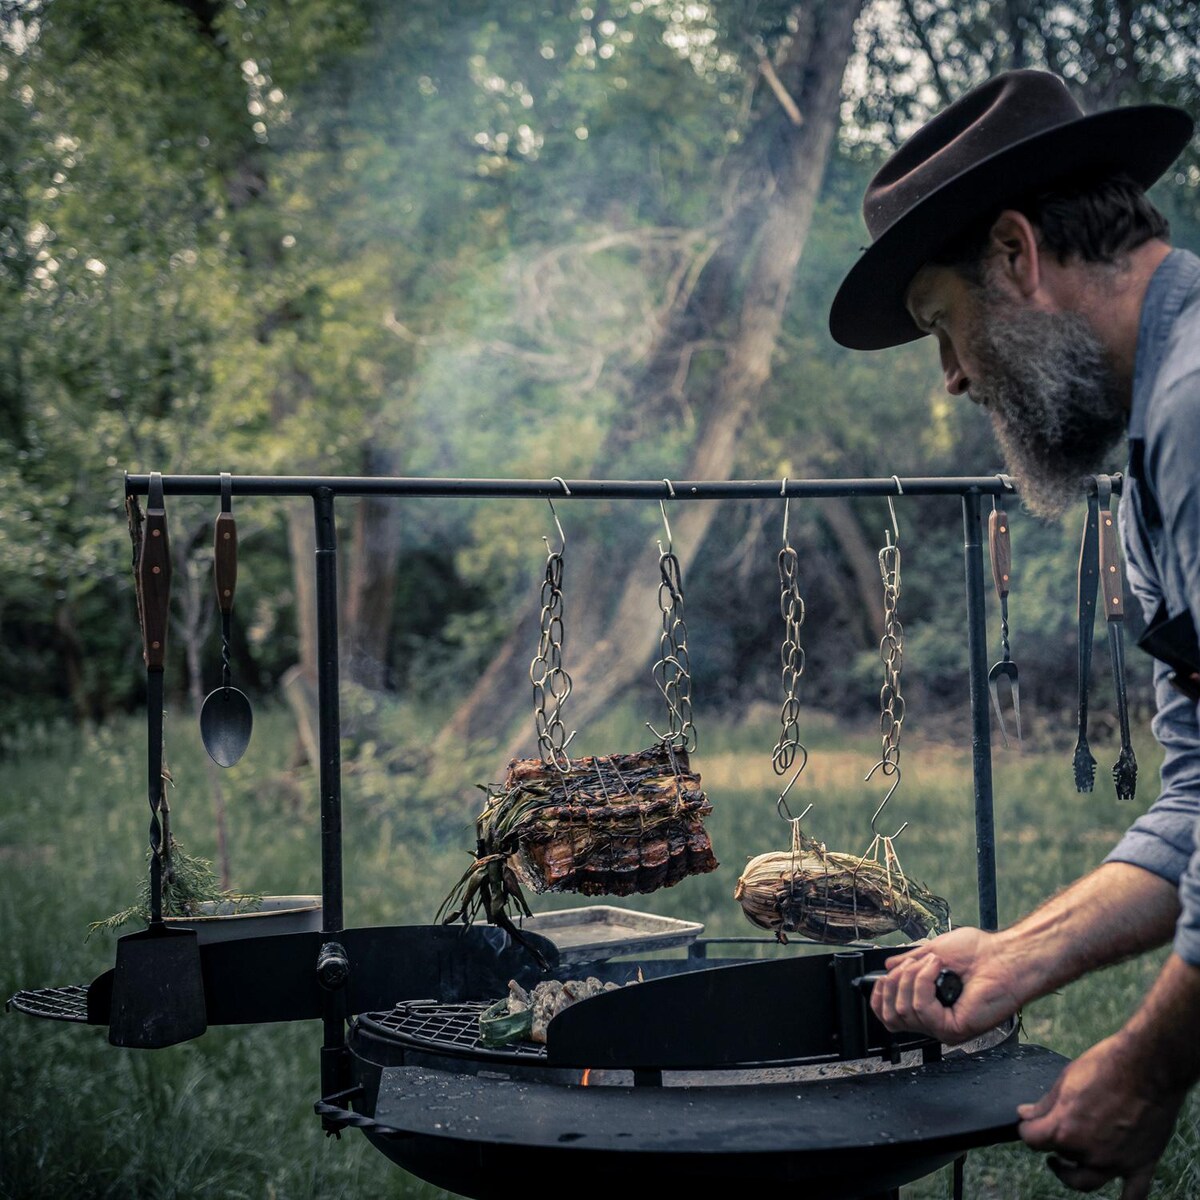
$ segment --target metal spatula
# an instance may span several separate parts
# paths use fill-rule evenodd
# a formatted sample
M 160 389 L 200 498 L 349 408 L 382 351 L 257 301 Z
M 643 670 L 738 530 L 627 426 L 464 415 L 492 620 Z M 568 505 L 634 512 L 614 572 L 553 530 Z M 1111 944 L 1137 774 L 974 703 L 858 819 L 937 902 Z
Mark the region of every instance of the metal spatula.
M 161 474 L 153 473 L 151 479 L 146 519 L 137 561 L 137 582 L 147 676 L 149 801 L 151 810 L 150 920 L 147 929 L 118 939 L 109 1025 L 109 1042 L 120 1047 L 162 1048 L 197 1036 L 207 1030 L 206 1008 L 197 933 L 193 930 L 167 928 L 162 916 L 162 851 L 169 848 L 169 830 L 163 804 L 163 685 L 171 568 Z

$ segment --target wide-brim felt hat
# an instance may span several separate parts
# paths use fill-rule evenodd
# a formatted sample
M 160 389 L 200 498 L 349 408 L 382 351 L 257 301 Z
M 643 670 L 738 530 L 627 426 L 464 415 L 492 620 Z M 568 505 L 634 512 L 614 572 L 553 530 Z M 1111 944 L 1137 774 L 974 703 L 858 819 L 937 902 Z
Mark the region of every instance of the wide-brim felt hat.
M 904 305 L 907 289 L 917 271 L 953 239 L 1013 202 L 1056 186 L 1123 174 L 1148 189 L 1171 165 L 1190 140 L 1195 123 L 1183 109 L 1160 104 L 1125 106 L 1085 116 L 1060 77 L 1046 71 L 1020 70 L 1001 73 L 948 106 L 902 144 L 873 177 L 864 195 L 863 216 L 872 239 L 841 284 L 830 309 L 829 329 L 837 342 L 854 349 L 877 349 L 901 344 L 923 336 Z

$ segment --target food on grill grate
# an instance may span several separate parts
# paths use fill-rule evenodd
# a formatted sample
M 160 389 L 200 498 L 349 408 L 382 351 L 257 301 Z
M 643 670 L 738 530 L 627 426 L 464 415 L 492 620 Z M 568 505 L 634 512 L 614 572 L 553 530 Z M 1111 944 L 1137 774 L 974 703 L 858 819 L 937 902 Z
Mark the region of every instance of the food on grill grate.
M 509 995 L 491 1005 L 480 1016 L 480 1041 L 484 1046 L 497 1047 L 523 1041 L 545 1044 L 547 1039 L 547 1027 L 551 1019 L 573 1003 L 609 991 L 617 990 L 621 986 L 613 982 L 603 983 L 594 976 L 583 980 L 546 980 L 538 984 L 529 992 L 513 979 L 509 983 Z
M 828 851 L 817 841 L 799 832 L 790 851 L 765 853 L 750 860 L 737 883 L 734 894 L 748 919 L 759 927 L 775 931 L 778 941 L 787 942 L 786 933 L 798 933 L 823 943 L 843 944 L 854 941 L 868 941 L 899 930 L 913 939 L 940 934 L 951 928 L 948 902 L 906 877 L 889 846 L 884 860 Z
M 478 847 L 474 864 L 452 890 L 437 916 L 442 921 L 469 920 L 482 907 L 491 921 L 511 930 L 504 913 L 510 899 L 527 915 L 531 915 L 521 893 L 522 884 L 538 892 L 578 892 L 586 895 L 647 893 L 676 884 L 686 876 L 713 871 L 718 866 L 703 819 L 713 810 L 683 749 L 661 743 L 635 754 L 587 757 L 569 760 L 565 772 L 540 759 L 512 760 L 502 788 L 489 789 L 489 801 L 477 821 Z

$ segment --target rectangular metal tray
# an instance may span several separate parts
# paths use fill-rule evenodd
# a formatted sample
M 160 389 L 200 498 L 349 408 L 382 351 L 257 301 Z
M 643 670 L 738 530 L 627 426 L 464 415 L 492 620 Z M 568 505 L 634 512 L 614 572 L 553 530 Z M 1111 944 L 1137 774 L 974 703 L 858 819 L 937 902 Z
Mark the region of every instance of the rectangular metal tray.
M 703 924 L 605 905 L 594 905 L 541 913 L 521 919 L 517 927 L 545 936 L 555 944 L 562 964 L 604 960 L 619 955 L 650 952 L 690 945 L 704 930 Z

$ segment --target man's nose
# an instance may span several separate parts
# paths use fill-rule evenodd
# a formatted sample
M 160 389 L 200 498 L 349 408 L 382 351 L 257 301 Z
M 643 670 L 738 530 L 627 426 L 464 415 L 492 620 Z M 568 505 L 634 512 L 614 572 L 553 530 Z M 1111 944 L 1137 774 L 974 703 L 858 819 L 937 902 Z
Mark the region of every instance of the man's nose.
M 944 374 L 947 391 L 953 396 L 959 396 L 964 394 L 969 390 L 970 380 L 950 345 L 944 344 L 940 349 L 942 367 Z

